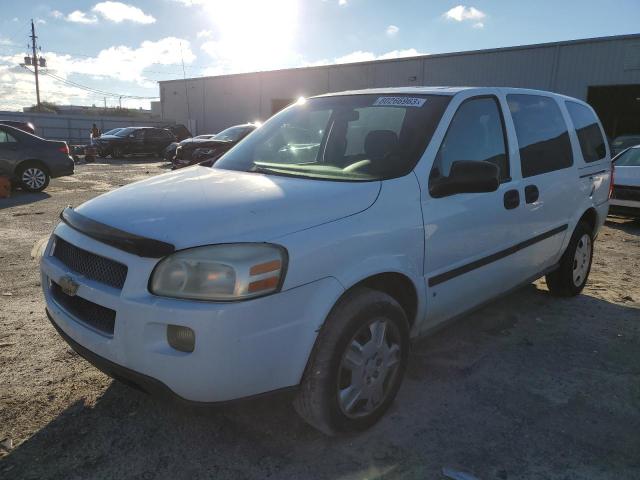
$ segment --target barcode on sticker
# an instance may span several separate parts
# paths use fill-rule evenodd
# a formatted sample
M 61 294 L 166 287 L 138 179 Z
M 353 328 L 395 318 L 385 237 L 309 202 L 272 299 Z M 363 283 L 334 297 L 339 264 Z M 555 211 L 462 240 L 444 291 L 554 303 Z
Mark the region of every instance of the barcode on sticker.
M 378 97 L 372 106 L 381 106 L 404 107 L 422 107 L 426 101 L 426 98 L 412 97 L 397 96 L 395 97 L 392 96 L 388 97 Z

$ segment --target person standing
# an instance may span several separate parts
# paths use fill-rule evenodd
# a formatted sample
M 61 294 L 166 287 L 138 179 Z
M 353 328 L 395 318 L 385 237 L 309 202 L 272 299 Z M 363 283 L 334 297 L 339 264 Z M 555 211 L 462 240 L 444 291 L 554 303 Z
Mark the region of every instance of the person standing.
M 101 133 L 96 124 L 94 123 L 93 125 L 90 133 L 91 143 L 93 145 L 96 138 L 100 137 Z

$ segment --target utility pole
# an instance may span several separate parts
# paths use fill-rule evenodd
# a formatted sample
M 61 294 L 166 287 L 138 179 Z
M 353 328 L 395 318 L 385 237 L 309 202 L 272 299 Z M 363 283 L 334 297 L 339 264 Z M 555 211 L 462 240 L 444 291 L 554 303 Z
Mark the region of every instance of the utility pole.
M 35 33 L 35 28 L 33 19 L 31 19 L 31 34 L 33 58 L 33 63 L 35 71 L 36 92 L 37 100 L 37 110 L 39 111 L 41 108 L 39 85 L 38 58 L 36 52 L 37 47 L 36 42 L 37 37 Z

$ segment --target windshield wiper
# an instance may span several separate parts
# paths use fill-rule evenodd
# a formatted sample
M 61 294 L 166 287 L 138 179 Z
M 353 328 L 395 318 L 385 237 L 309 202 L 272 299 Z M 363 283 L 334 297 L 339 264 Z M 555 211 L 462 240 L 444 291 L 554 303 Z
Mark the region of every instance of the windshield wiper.
M 267 167 L 255 165 L 247 172 L 256 173 L 260 173 L 281 176 L 297 178 L 309 178 L 308 176 L 291 173 L 285 172 Z

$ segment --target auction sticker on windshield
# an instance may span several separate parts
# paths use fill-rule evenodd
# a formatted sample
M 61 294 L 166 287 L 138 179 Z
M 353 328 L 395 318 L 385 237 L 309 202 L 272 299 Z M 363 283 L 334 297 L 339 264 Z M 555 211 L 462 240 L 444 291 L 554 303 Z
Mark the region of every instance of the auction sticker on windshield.
M 404 107 L 422 107 L 426 101 L 426 98 L 397 96 L 398 97 L 383 97 L 378 97 L 372 106 L 381 106 Z

